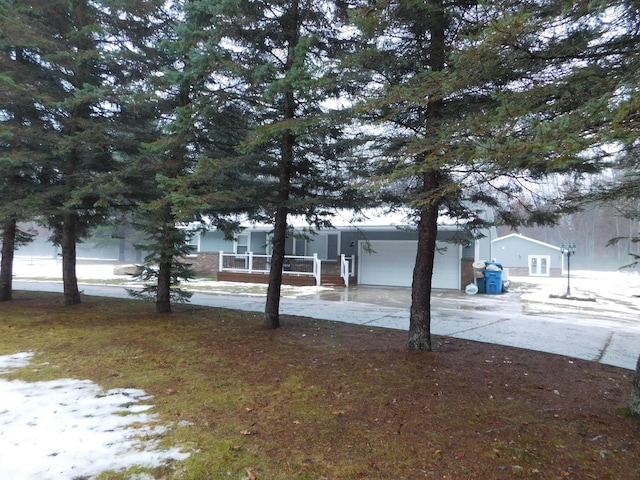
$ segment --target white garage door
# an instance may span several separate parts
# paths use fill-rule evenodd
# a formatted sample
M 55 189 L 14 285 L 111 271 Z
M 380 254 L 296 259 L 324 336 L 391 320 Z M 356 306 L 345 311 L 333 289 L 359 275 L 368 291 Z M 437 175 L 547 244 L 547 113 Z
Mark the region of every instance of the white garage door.
M 358 283 L 366 285 L 393 286 L 411 286 L 417 248 L 417 241 L 368 241 L 373 253 L 366 252 L 366 242 L 360 240 L 359 245 Z M 446 289 L 460 289 L 460 249 L 459 245 L 437 242 L 437 248 L 444 249 L 435 254 L 434 270 L 432 280 L 432 287 Z

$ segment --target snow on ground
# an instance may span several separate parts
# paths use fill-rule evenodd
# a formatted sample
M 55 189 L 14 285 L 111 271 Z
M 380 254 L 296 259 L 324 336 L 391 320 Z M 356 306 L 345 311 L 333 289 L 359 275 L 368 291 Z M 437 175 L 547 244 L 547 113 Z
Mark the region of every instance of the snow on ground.
M 56 279 L 61 279 L 62 275 L 62 260 L 49 257 L 21 256 L 16 256 L 14 260 L 13 269 L 13 274 L 16 279 L 30 278 L 43 280 Z M 76 273 L 79 279 L 99 279 L 103 280 L 122 279 L 127 277 L 114 274 L 114 264 L 98 260 L 94 262 L 89 261 L 78 261 L 76 268 Z
M 612 271 L 572 271 L 569 279 L 571 294 L 582 299 L 591 298 L 594 302 L 573 302 L 573 307 L 597 311 L 620 313 L 626 315 L 637 315 L 640 311 L 640 273 L 632 270 Z M 562 277 L 509 277 L 513 285 L 508 291 L 517 295 L 532 308 L 538 306 L 547 311 L 557 308 L 564 310 L 568 305 L 568 300 L 549 297 L 567 294 L 567 279 L 566 274 Z M 14 276 L 15 280 L 28 279 L 61 281 L 61 260 L 41 257 L 16 257 L 14 264 Z M 137 284 L 131 276 L 114 274 L 114 264 L 97 261 L 83 260 L 77 264 L 77 275 L 80 282 L 103 283 L 117 282 L 125 286 Z M 184 288 L 220 294 L 259 296 L 266 296 L 267 285 L 232 282 L 223 282 L 197 279 L 183 284 Z M 329 287 L 298 287 L 282 285 L 282 296 L 292 298 L 321 294 L 335 290 Z
M 61 281 L 62 271 L 61 260 L 41 257 L 17 257 L 14 261 L 14 276 L 15 280 L 31 279 L 41 281 Z M 115 264 L 98 261 L 83 260 L 76 265 L 76 274 L 80 282 L 107 283 L 117 282 L 125 286 L 141 285 L 132 276 L 114 274 Z M 261 284 L 230 282 L 221 282 L 209 280 L 196 279 L 182 284 L 183 288 L 205 290 L 209 293 L 217 293 L 237 295 L 262 296 L 266 295 L 267 285 Z M 306 286 L 302 287 L 283 285 L 281 291 L 283 297 L 295 297 L 317 293 L 331 288 L 319 286 Z
M 153 466 L 172 459 L 182 460 L 188 455 L 177 450 L 157 450 L 153 441 L 142 441 L 139 437 L 160 436 L 164 430 L 147 411 L 151 406 L 139 402 L 149 400 L 141 390 L 121 389 L 104 392 L 93 382 L 86 380 L 62 379 L 56 381 L 28 383 L 18 380 L 9 381 L 1 377 L 13 369 L 28 365 L 32 354 L 20 353 L 12 356 L 0 357 L 0 479 L 23 480 L 63 480 L 96 475 L 106 469 L 122 469 L 137 465 Z M 599 272 L 595 271 L 572 271 L 569 279 L 572 296 L 596 301 L 569 300 L 550 297 L 567 294 L 567 277 L 512 277 L 508 295 L 517 295 L 528 313 L 566 312 L 568 308 L 580 311 L 583 317 L 595 315 L 637 323 L 640 310 L 640 274 L 632 271 Z M 14 264 L 15 279 L 61 280 L 61 261 L 49 258 L 18 257 Z M 135 284 L 131 277 L 114 274 L 114 264 L 84 261 L 77 265 L 77 275 L 81 282 Z M 198 280 L 185 285 L 209 292 L 242 295 L 264 295 L 267 286 Z M 322 295 L 323 287 L 284 287 L 283 296 Z M 465 302 L 487 303 L 482 295 L 464 296 Z M 454 296 L 452 301 L 460 303 L 461 297 Z M 135 429 L 134 424 L 143 426 Z
M 511 291 L 520 295 L 520 300 L 528 305 L 530 310 L 536 308 L 547 310 L 560 309 L 564 311 L 571 307 L 592 312 L 599 312 L 614 316 L 619 315 L 636 319 L 640 311 L 640 274 L 636 271 L 625 270 L 619 271 L 579 271 L 571 271 L 569 280 L 566 276 L 560 277 L 510 277 L 513 284 Z M 569 286 L 571 296 L 579 300 L 568 300 L 564 298 L 553 298 L 565 295 Z
M 62 480 L 93 477 L 106 470 L 121 470 L 136 466 L 154 467 L 172 460 L 183 460 L 189 456 L 177 449 L 159 450 L 155 441 L 148 439 L 161 436 L 167 427 L 158 425 L 154 415 L 146 413 L 153 405 L 138 403 L 149 399 L 144 391 L 133 389 L 119 389 L 104 391 L 90 380 L 63 379 L 39 382 L 0 379 L 0 479 L 15 480 Z M 29 365 L 33 354 L 24 352 L 0 357 L 0 377 L 14 369 Z

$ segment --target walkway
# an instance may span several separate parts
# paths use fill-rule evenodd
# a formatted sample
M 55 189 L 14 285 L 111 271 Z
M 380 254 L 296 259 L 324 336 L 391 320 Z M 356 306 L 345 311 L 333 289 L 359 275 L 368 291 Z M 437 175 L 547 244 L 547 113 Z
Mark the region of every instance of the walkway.
M 564 305 L 532 305 L 521 301 L 521 295 L 515 292 L 499 295 L 466 295 L 461 292 L 435 291 L 432 296 L 432 334 L 535 350 L 593 361 L 633 370 L 640 352 L 640 322 L 637 315 L 622 315 L 605 311 L 590 311 L 587 303 Z M 293 298 L 285 297 L 281 299 L 281 313 L 378 327 L 408 330 L 409 318 L 410 290 L 405 288 L 380 288 L 359 286 L 348 289 L 336 289 Z M 264 311 L 264 296 L 234 295 L 197 291 L 192 298 L 193 304 L 257 312 Z M 117 297 L 127 297 L 125 290 L 119 287 L 83 284 L 81 288 L 86 295 Z M 62 291 L 61 283 L 37 283 L 26 281 L 14 281 L 14 289 L 22 290 Z

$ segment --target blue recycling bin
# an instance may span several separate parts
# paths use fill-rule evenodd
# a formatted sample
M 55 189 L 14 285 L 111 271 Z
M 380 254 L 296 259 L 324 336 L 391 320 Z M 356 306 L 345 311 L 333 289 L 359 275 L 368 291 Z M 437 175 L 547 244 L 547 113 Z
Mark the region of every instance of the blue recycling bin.
M 502 294 L 502 270 L 485 270 L 484 274 L 485 276 L 485 284 L 486 294 Z

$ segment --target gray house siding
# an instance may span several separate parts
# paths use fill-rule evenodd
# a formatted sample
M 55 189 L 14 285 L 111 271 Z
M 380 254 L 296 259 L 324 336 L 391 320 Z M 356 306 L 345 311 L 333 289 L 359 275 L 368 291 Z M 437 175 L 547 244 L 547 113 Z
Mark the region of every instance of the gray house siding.
M 475 255 L 474 260 L 490 260 L 495 257 L 493 250 L 492 242 L 496 237 L 496 230 L 494 226 L 490 228 L 484 229 L 480 232 L 483 236 L 475 241 L 476 245 L 475 252 L 474 250 Z
M 398 241 L 407 240 L 412 240 L 417 241 L 418 237 L 417 232 L 412 229 L 382 227 L 376 230 L 372 229 L 346 230 L 341 233 L 341 253 L 348 255 L 357 254 L 357 246 L 359 241 L 367 241 L 390 240 Z M 453 241 L 460 232 L 453 230 L 442 229 L 438 231 L 437 240 L 441 242 Z M 462 258 L 468 258 L 473 259 L 475 251 L 473 241 L 463 244 L 462 254 Z
M 317 253 L 323 261 L 323 269 L 332 272 L 340 267 L 338 261 L 341 254 L 357 257 L 353 270 L 359 272 L 360 259 L 358 255 L 359 248 L 365 241 L 378 242 L 397 242 L 401 249 L 402 242 L 408 242 L 407 253 L 410 257 L 404 259 L 412 263 L 415 259 L 415 243 L 418 238 L 416 230 L 412 228 L 399 228 L 381 225 L 383 226 L 345 227 L 318 231 L 318 236 L 311 235 L 308 239 L 291 236 L 287 238 L 286 247 L 287 254 L 306 255 Z M 472 265 L 476 251 L 476 244 L 473 240 L 465 241 L 460 239 L 461 232 L 454 227 L 444 226 L 438 230 L 438 244 L 448 252 L 446 266 L 441 265 L 440 273 L 456 270 L 461 278 L 460 285 L 465 285 L 474 280 Z M 235 250 L 233 240 L 227 240 L 221 232 L 210 231 L 200 235 L 194 242 L 198 247 L 198 257 L 206 258 L 208 266 L 216 264 L 219 252 L 231 253 Z M 268 241 L 270 229 L 262 227 L 257 229 L 247 228 L 242 233 L 249 235 L 249 251 L 259 255 L 269 252 Z M 386 244 L 386 248 L 393 248 L 390 244 Z M 382 244 L 378 244 L 383 251 Z
M 223 233 L 219 231 L 209 231 L 205 233 L 200 233 L 199 246 L 199 252 L 217 252 L 221 250 L 228 251 L 233 247 L 233 243 L 225 239 Z
M 328 258 L 336 258 L 341 254 L 351 255 L 357 253 L 357 245 L 360 240 L 417 240 L 417 231 L 410 229 L 382 227 L 378 229 L 336 229 L 336 231 L 323 231 L 319 232 L 328 236 Z M 225 239 L 223 233 L 218 231 L 209 231 L 200 235 L 198 246 L 200 252 L 233 252 L 233 241 Z M 267 231 L 246 229 L 243 233 L 250 233 L 250 250 L 255 253 L 265 253 L 267 249 Z M 446 242 L 455 239 L 459 232 L 452 230 L 443 229 L 438 232 L 438 242 Z M 463 258 L 473 258 L 475 250 L 472 241 L 463 245 Z M 287 243 L 292 247 L 294 238 L 287 238 Z M 307 242 L 313 246 L 313 235 Z M 294 239 L 299 243 L 304 239 Z
M 532 258 L 537 258 L 539 263 L 540 259 L 544 259 L 549 264 L 544 266 L 549 270 L 545 276 L 560 276 L 562 273 L 562 255 L 558 247 L 517 234 L 512 234 L 493 240 L 492 256 L 497 262 L 502 264 L 504 268 L 508 268 L 511 275 L 522 276 L 526 276 L 530 275 Z

